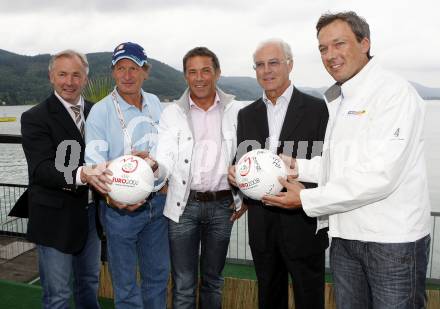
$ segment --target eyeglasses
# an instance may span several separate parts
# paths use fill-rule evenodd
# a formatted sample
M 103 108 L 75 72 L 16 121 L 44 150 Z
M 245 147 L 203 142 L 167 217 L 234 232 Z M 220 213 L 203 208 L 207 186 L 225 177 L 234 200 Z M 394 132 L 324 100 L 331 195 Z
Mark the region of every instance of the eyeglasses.
M 259 71 L 263 70 L 267 64 L 267 66 L 271 69 L 278 69 L 282 63 L 286 63 L 287 64 L 292 60 L 290 59 L 281 60 L 277 59 L 271 59 L 273 60 L 269 60 L 266 64 L 265 62 L 256 62 L 253 66 L 254 70 Z

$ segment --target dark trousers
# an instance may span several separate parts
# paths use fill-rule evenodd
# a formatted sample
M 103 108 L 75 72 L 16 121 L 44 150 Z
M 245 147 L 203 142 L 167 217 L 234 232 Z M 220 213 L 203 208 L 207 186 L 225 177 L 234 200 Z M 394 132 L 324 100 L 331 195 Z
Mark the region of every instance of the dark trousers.
M 258 283 L 258 297 L 260 309 L 288 309 L 288 275 L 290 274 L 292 279 L 295 305 L 295 309 L 324 309 L 325 269 L 325 250 L 318 254 L 300 258 L 289 258 L 281 246 L 276 246 L 270 250 L 263 252 L 251 247 Z

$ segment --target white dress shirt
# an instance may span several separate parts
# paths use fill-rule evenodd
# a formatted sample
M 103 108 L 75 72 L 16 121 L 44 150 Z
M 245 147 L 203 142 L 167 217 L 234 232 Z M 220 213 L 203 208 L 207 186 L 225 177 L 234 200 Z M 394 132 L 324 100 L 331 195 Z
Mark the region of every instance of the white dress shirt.
M 76 117 L 74 111 L 70 108 L 74 105 L 66 101 L 55 91 L 54 92 L 55 96 L 56 96 L 66 109 L 80 132 L 80 129 L 79 124 L 76 123 Z M 81 177 L 82 166 L 80 166 L 77 171 L 76 175 L 75 184 L 78 185 L 87 185 L 81 181 Z M 81 106 L 80 110 L 81 112 L 81 116 L 84 123 L 85 123 L 84 108 L 84 100 L 82 96 L 81 95 L 77 104 Z M 89 189 L 89 203 L 91 200 L 91 194 Z
M 263 100 L 266 105 L 269 131 L 269 150 L 276 154 L 279 143 L 279 139 L 288 107 L 290 101 L 293 93 L 293 86 L 291 83 L 288 88 L 284 92 L 276 101 L 276 104 L 273 104 L 267 97 L 265 92 L 263 92 Z

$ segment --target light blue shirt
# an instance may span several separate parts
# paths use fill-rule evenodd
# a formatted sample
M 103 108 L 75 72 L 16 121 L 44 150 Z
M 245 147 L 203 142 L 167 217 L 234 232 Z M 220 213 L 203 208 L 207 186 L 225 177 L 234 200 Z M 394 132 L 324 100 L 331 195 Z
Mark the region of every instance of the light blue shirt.
M 85 127 L 85 139 L 86 143 L 85 158 L 86 165 L 96 164 L 112 160 L 125 154 L 130 154 L 131 148 L 125 136 L 116 110 L 112 99 L 112 95 L 110 94 L 94 105 L 88 115 Z M 157 128 L 163 108 L 157 96 L 141 90 L 142 100 L 142 112 L 136 107 L 127 103 L 116 91 L 116 96 L 127 127 L 127 131 L 131 137 L 132 149 L 140 151 L 148 151 L 155 158 L 157 143 Z

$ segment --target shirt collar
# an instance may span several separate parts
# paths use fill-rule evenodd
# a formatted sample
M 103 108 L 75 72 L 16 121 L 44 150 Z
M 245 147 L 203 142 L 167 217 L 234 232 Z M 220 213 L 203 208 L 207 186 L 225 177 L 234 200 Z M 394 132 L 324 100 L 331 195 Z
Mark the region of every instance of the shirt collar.
M 200 109 L 200 110 L 202 109 L 198 106 L 196 104 L 192 99 L 189 91 L 188 94 L 188 98 L 190 109 L 194 108 L 196 109 Z M 206 111 L 209 111 L 213 109 L 220 103 L 220 99 L 218 94 L 216 91 L 216 97 L 215 95 L 214 104 Z
M 282 104 L 287 104 L 290 102 L 293 92 L 293 83 L 290 83 L 290 84 L 280 97 L 278 98 L 276 103 L 277 105 L 281 103 Z M 268 99 L 265 91 L 263 91 L 263 102 L 267 105 L 273 105 L 272 102 Z M 282 98 L 282 100 L 278 100 L 281 98 Z
M 128 103 L 122 98 L 117 90 L 116 86 L 114 89 L 116 93 L 117 99 L 121 109 L 122 112 L 131 108 L 136 108 L 136 109 L 138 108 Z M 145 99 L 145 95 L 143 89 L 140 89 L 142 101 L 142 109 L 143 111 L 147 103 Z
M 348 80 L 341 85 L 341 91 L 344 98 L 347 98 L 352 96 L 357 93 L 358 93 L 360 88 L 365 86 L 365 80 L 369 74 L 369 73 L 376 65 L 376 60 L 372 60 L 375 58 L 371 58 L 368 62 L 358 73 Z
M 74 106 L 75 106 L 74 104 L 70 103 L 65 100 L 54 90 L 54 93 L 55 95 L 63 105 L 69 112 L 71 111 L 71 107 Z M 84 100 L 82 96 L 80 96 L 78 103 L 76 105 L 79 105 L 81 108 L 81 110 L 84 110 Z

